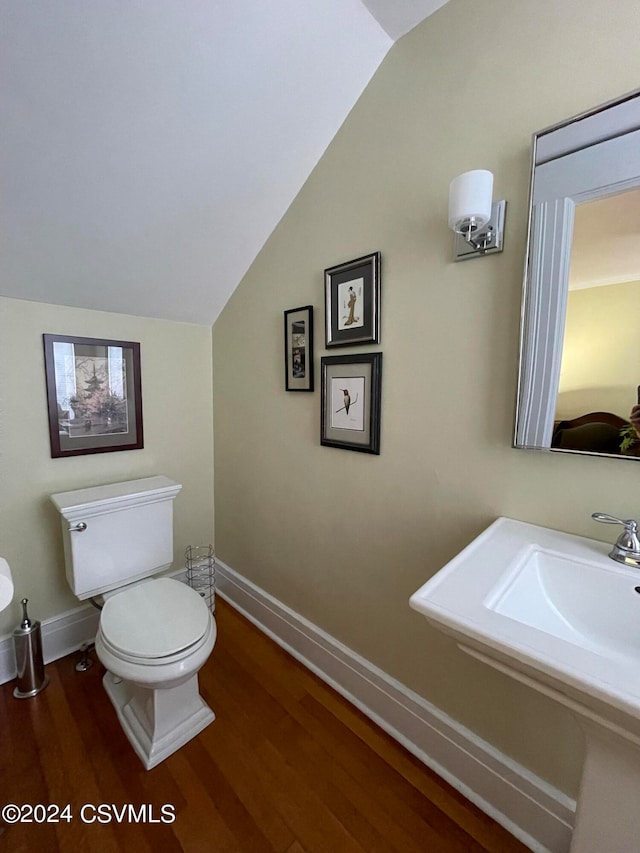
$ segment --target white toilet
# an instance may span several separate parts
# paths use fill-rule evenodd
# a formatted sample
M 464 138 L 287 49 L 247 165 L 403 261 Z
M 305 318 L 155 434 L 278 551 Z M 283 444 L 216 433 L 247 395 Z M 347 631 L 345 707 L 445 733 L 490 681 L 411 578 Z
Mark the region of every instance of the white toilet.
M 216 640 L 216 624 L 205 602 L 195 591 L 175 579 L 150 577 L 170 568 L 173 560 L 173 502 L 182 486 L 161 475 L 144 479 L 56 494 L 50 497 L 61 514 L 67 579 L 76 596 L 83 600 L 100 596 L 103 602 L 95 651 L 107 670 L 102 682 L 115 708 L 124 731 L 146 768 L 151 769 L 203 730 L 216 716 L 199 695 L 197 674 L 210 655 Z

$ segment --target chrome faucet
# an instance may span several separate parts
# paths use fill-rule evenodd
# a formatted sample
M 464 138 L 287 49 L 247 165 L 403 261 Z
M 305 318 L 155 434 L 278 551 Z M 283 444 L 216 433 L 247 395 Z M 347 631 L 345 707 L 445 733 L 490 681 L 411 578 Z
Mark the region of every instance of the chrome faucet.
M 623 564 L 636 567 L 640 567 L 640 538 L 638 535 L 638 523 L 632 519 L 623 520 L 606 514 L 596 512 L 591 515 L 593 519 L 600 522 L 623 525 L 625 529 L 620 535 L 609 554 L 611 558 Z

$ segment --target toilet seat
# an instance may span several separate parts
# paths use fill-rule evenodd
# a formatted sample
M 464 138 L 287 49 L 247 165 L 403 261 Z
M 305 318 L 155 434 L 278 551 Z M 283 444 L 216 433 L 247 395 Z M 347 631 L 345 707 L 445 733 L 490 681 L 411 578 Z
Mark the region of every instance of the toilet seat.
M 101 646 L 105 651 L 109 653 L 116 659 L 122 663 L 128 663 L 146 668 L 162 666 L 180 662 L 190 658 L 209 642 L 211 636 L 213 633 L 214 641 L 217 633 L 213 619 L 211 619 L 210 629 L 206 631 L 202 638 L 198 641 L 172 655 L 153 658 L 145 657 L 141 657 L 138 655 L 125 653 L 112 646 L 99 628 L 97 637 L 100 638 Z
M 205 602 L 195 591 L 178 581 L 167 577 L 145 581 L 120 592 L 106 601 L 102 610 L 100 621 L 100 630 L 102 642 L 111 653 L 122 660 L 142 664 L 168 664 L 190 655 L 208 639 L 213 621 L 211 614 Z

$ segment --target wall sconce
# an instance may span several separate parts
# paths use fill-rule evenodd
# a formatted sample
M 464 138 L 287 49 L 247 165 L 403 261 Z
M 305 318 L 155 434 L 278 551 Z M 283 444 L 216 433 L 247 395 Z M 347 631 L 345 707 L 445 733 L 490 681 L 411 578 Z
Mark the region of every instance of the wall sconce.
M 449 196 L 449 227 L 455 232 L 454 251 L 454 260 L 459 261 L 503 251 L 504 224 L 506 208 L 506 201 L 492 202 L 493 174 L 486 170 L 473 170 L 460 175 L 451 182 Z

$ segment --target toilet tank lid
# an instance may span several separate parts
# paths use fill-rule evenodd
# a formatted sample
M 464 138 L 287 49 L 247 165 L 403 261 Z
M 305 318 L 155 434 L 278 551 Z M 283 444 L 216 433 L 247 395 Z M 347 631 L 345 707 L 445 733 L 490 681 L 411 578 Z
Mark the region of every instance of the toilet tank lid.
M 88 512 L 99 513 L 153 501 L 173 499 L 183 487 L 165 476 L 155 476 L 147 478 L 110 484 L 54 494 L 49 497 L 64 518 L 71 519 L 78 513 L 86 514 Z

